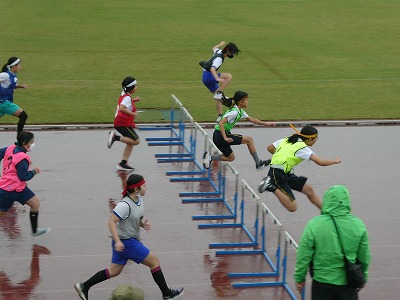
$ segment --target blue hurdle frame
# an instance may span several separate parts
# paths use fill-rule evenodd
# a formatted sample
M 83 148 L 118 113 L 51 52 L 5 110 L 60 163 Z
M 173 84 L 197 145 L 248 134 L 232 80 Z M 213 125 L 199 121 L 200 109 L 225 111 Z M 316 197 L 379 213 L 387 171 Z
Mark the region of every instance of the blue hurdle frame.
M 272 272 L 263 272 L 241 273 L 228 273 L 227 276 L 230 277 L 266 277 L 279 276 L 280 272 L 279 268 L 281 255 L 281 248 L 282 224 L 265 204 L 261 203 L 263 210 L 262 218 L 261 237 L 261 249 L 255 250 L 243 250 L 235 254 L 252 254 L 261 255 L 265 258 L 272 270 Z M 266 216 L 270 216 L 274 225 L 277 229 L 278 234 L 277 241 L 277 246 L 275 254 L 275 261 L 274 263 L 267 253 L 266 240 L 266 235 L 267 231 L 266 222 Z M 233 284 L 233 286 L 239 288 L 243 286 L 239 283 L 237 284 Z
M 233 219 L 237 218 L 238 195 L 239 183 L 239 173 L 230 163 L 226 163 L 220 162 L 220 171 L 222 168 L 222 174 L 221 183 L 222 181 L 221 190 L 221 197 L 217 198 L 207 198 L 183 199 L 181 203 L 209 203 L 222 202 L 227 209 L 229 213 L 228 214 L 214 215 L 196 215 L 192 216 L 192 220 L 212 220 Z M 227 168 L 233 173 L 235 182 L 235 187 L 232 204 L 227 201 L 226 188 L 226 170 Z M 219 225 L 223 227 L 223 224 L 217 224 Z M 198 226 L 201 228 L 202 224 Z M 206 224 L 206 226 L 210 224 Z
M 236 282 L 232 283 L 232 286 L 237 288 L 254 287 L 264 287 L 273 286 L 277 287 L 280 286 L 284 288 L 289 295 L 293 300 L 300 300 L 298 299 L 305 300 L 305 288 L 302 290 L 300 298 L 297 298 L 289 286 L 286 279 L 287 271 L 287 265 L 288 249 L 289 245 L 293 247 L 297 251 L 298 245 L 294 239 L 290 235 L 286 230 L 284 233 L 285 237 L 284 254 L 281 267 L 282 269 L 281 275 L 281 280 L 276 281 L 258 282 Z
M 257 247 L 259 244 L 258 240 L 259 222 L 259 198 L 258 196 L 247 183 L 246 181 L 242 179 L 242 197 L 240 207 L 241 211 L 240 218 L 240 222 L 236 222 L 236 218 L 233 223 L 211 224 L 199 224 L 199 229 L 217 228 L 221 227 L 230 228 L 241 228 L 246 234 L 250 240 L 250 242 L 232 243 L 210 243 L 209 246 L 211 248 L 230 248 L 253 247 Z M 244 222 L 245 198 L 245 191 L 249 191 L 253 199 L 256 199 L 256 216 L 254 224 L 254 230 L 255 234 L 253 235 L 247 227 Z M 215 253 L 218 255 L 224 255 L 237 254 L 244 250 L 222 250 Z

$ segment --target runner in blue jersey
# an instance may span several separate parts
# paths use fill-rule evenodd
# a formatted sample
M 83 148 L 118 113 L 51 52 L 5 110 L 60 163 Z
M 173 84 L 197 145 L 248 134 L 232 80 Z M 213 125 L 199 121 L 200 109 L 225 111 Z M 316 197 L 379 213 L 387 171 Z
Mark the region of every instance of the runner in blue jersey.
M 216 45 L 212 48 L 213 56 L 209 60 L 209 67 L 203 68 L 202 77 L 202 81 L 204 85 L 208 88 L 211 93 L 213 93 L 213 97 L 216 101 L 216 109 L 218 114 L 217 123 L 221 120 L 223 111 L 222 110 L 222 105 L 220 100 L 222 99 L 222 94 L 227 85 L 231 82 L 232 76 L 230 73 L 218 73 L 219 68 L 221 67 L 226 57 L 232 58 L 240 52 L 240 51 L 234 43 L 228 43 L 225 47 L 225 41 L 221 41 L 218 45 Z M 219 48 L 224 47 L 221 49 Z
M 21 69 L 21 60 L 16 57 L 11 57 L 8 61 L 2 68 L 0 75 L 0 117 L 6 115 L 11 115 L 20 119 L 17 126 L 17 133 L 22 131 L 27 120 L 28 116 L 24 110 L 14 103 L 13 94 L 14 96 L 14 90 L 18 88 L 27 88 L 27 84 L 18 84 L 17 74 Z

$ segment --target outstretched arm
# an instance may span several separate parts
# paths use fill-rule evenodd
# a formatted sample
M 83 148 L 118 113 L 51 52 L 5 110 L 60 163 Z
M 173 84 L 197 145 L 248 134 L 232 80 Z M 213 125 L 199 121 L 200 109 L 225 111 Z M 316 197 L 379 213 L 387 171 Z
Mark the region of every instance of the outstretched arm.
M 223 47 L 226 43 L 225 41 L 221 41 L 219 44 L 215 45 L 212 49 L 213 53 L 217 48 Z
M 273 122 L 268 122 L 262 121 L 258 119 L 257 119 L 249 116 L 245 119 L 252 123 L 265 126 L 275 126 L 275 123 Z
M 310 160 L 311 160 L 317 164 L 317 165 L 322 166 L 329 166 L 334 164 L 338 164 L 341 163 L 341 159 L 339 158 L 335 158 L 334 160 L 330 160 L 321 158 L 320 159 L 317 155 L 313 154 L 310 156 Z

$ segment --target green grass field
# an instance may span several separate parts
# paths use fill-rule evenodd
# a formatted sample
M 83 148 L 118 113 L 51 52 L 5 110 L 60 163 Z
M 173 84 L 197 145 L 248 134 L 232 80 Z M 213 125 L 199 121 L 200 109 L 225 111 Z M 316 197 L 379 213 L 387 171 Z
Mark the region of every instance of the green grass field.
M 124 76 L 131 75 L 138 79 L 139 109 L 145 109 L 136 122 L 157 122 L 162 116 L 155 109 L 170 109 L 172 94 L 176 95 L 197 121 L 214 121 L 216 116 L 214 100 L 201 81 L 201 69 L 197 62 L 211 57 L 211 47 L 223 40 L 235 42 L 242 51 L 235 59 L 226 60 L 220 71 L 232 73 L 234 79 L 225 91 L 229 95 L 242 88 L 250 94 L 250 105 L 246 111 L 252 116 L 264 120 L 369 119 L 400 118 L 400 53 L 399 49 L 400 1 L 377 0 L 323 1 L 255 0 L 177 0 L 173 1 L 71 0 L 18 0 L 1 3 L 0 18 L 6 25 L 1 32 L 0 63 L 5 64 L 10 55 L 22 58 L 23 68 L 19 75 L 19 83 L 28 83 L 29 89 L 15 91 L 15 102 L 29 113 L 28 124 L 55 123 L 112 123 L 121 84 Z M 0 119 L 0 123 L 17 123 L 14 117 L 6 116 Z

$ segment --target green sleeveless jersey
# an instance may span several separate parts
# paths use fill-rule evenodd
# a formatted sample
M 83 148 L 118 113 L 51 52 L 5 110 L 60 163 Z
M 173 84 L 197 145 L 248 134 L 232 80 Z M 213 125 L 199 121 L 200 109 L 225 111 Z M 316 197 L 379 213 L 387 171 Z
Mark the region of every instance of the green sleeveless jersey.
M 224 123 L 224 129 L 226 132 L 230 132 L 237 122 L 237 121 L 241 119 L 244 111 L 243 109 L 240 109 L 236 106 L 235 106 L 230 109 L 226 111 L 223 117 L 224 118 L 226 114 L 232 111 L 237 111 L 238 113 L 235 119 L 232 123 L 227 123 L 229 122 Z M 218 123 L 215 127 L 215 129 L 220 131 L 221 130 L 219 125 Z
M 308 146 L 303 141 L 299 141 L 293 144 L 288 142 L 288 138 L 281 141 L 272 157 L 271 161 L 271 165 L 283 165 L 285 173 L 289 173 L 294 167 L 304 160 L 295 156 L 296 152 Z

